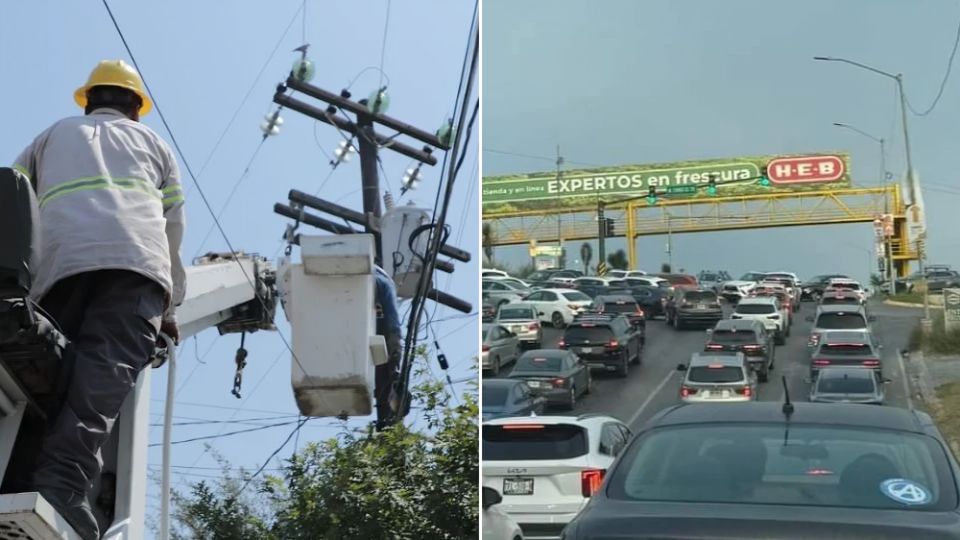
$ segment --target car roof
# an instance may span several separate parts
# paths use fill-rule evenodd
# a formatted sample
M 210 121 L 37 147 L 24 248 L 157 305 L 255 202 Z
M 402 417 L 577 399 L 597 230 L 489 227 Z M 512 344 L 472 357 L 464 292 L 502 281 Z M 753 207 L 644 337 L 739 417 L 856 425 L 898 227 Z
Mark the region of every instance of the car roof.
M 523 352 L 518 359 L 521 358 L 557 358 L 570 355 L 570 351 L 563 349 L 532 349 Z
M 497 378 L 486 379 L 486 378 L 482 380 L 482 388 L 509 388 L 517 385 L 526 384 L 526 381 L 521 379 Z
M 534 303 L 524 302 L 512 302 L 510 303 L 506 303 L 501 306 L 501 309 L 506 308 L 517 308 L 536 309 Z
M 617 302 L 621 301 L 626 302 L 631 302 L 635 303 L 635 299 L 631 296 L 624 294 L 601 294 L 594 298 L 595 301 L 612 302 Z
M 757 296 L 755 297 L 750 297 L 744 298 L 740 301 L 738 305 L 749 304 L 774 304 L 774 298 L 767 296 Z
M 578 416 L 564 415 L 532 416 L 499 418 L 490 420 L 483 422 L 484 425 L 525 424 L 540 424 L 547 425 L 572 424 L 591 427 L 596 424 L 611 422 L 623 423 L 623 422 L 611 416 L 598 414 L 586 414 Z
M 533 292 L 540 292 L 547 291 L 545 292 L 563 293 L 578 292 L 582 292 L 575 289 L 567 288 L 543 288 Z
M 791 425 L 800 424 L 820 424 L 826 426 L 850 426 L 924 433 L 923 425 L 920 419 L 913 411 L 896 407 L 879 407 L 845 404 L 824 404 L 801 402 L 793 402 L 794 410 L 789 420 Z M 681 404 L 666 410 L 655 417 L 648 426 L 653 427 L 676 426 L 693 424 L 706 425 L 716 425 L 722 423 L 740 424 L 761 423 L 782 423 L 786 425 L 781 401 L 760 401 L 759 402 L 731 403 L 720 406 L 713 404 Z
M 725 319 L 718 321 L 714 330 L 751 330 L 756 329 L 757 325 L 762 327 L 763 323 L 754 319 Z
M 691 367 L 700 367 L 715 364 L 721 364 L 725 366 L 743 366 L 746 360 L 744 354 L 740 352 L 733 354 L 721 354 L 698 352 L 692 355 L 689 365 Z

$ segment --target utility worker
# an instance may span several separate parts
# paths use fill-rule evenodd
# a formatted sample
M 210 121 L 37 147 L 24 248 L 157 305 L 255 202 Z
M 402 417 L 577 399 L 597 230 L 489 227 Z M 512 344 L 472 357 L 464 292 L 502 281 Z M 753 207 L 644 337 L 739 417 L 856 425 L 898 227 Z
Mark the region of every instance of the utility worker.
M 41 245 L 31 295 L 52 316 L 71 343 L 68 354 L 73 366 L 66 379 L 62 407 L 51 416 L 33 478 L 35 487 L 84 539 L 99 539 L 99 528 L 88 501 L 88 491 L 101 472 L 100 450 L 108 437 L 124 401 L 151 356 L 160 331 L 180 341 L 173 307 L 183 301 L 185 274 L 179 253 L 185 223 L 179 170 L 170 147 L 152 130 L 138 121 L 153 106 L 138 73 L 121 60 L 105 60 L 93 69 L 86 84 L 75 91 L 74 98 L 86 115 L 62 119 L 40 134 L 17 158 L 14 168 L 30 178 L 39 200 Z
M 393 393 L 402 352 L 401 333 L 401 326 L 394 283 L 392 278 L 379 266 L 375 266 L 376 333 L 385 337 L 388 356 L 388 362 L 375 367 L 375 393 L 377 416 L 377 430 L 386 427 L 386 419 L 394 412 L 398 412 L 399 405 L 391 406 L 391 401 L 395 400 Z

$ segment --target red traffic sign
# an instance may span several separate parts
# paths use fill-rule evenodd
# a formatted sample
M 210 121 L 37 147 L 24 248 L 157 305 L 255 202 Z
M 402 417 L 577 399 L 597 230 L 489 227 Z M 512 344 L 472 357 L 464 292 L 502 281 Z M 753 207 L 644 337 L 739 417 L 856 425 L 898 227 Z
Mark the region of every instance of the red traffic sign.
M 767 164 L 767 172 L 769 180 L 776 184 L 814 183 L 837 181 L 845 175 L 845 163 L 839 156 L 825 155 L 823 156 L 806 156 L 774 159 Z

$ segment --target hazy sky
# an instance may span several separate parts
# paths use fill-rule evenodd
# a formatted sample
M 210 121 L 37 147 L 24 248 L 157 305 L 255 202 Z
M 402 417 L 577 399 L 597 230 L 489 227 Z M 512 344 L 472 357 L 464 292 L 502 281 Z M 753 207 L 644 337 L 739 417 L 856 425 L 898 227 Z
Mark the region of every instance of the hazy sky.
M 350 84 L 355 98 L 365 97 L 377 87 L 388 2 L 306 1 L 306 18 L 301 13 L 302 0 L 206 2 L 175 0 L 163 2 L 111 2 L 114 12 L 194 172 L 199 174 L 235 111 L 238 115 L 199 180 L 214 209 L 219 211 L 249 162 L 262 136 L 258 126 L 271 109 L 275 85 L 285 79 L 296 54 L 290 51 L 307 41 L 318 71 L 312 83 L 336 92 Z M 0 103 L 6 127 L 0 131 L 0 147 L 10 163 L 37 134 L 61 117 L 82 114 L 71 98 L 99 59 L 128 57 L 100 1 L 70 2 L 36 0 L 4 3 L 7 27 L 0 35 L 0 70 L 5 74 Z M 392 101 L 388 114 L 432 132 L 452 114 L 475 2 L 420 1 L 392 3 L 383 64 Z M 290 382 L 290 357 L 277 334 L 262 331 L 247 337 L 248 360 L 241 401 L 230 395 L 239 335 L 222 336 L 211 328 L 181 346 L 176 414 L 179 422 L 235 420 L 297 414 Z M 275 258 L 282 245 L 281 236 L 289 220 L 273 213 L 274 202 L 286 202 L 291 187 L 314 193 L 329 175 L 328 156 L 342 139 L 335 129 L 294 112 L 284 111 L 282 133 L 267 140 L 220 218 L 234 248 Z M 450 243 L 476 253 L 479 231 L 477 205 L 478 135 L 475 131 L 449 213 L 452 232 Z M 453 379 L 475 376 L 471 359 L 476 355 L 477 319 L 443 308 L 435 311 L 433 329 L 449 359 Z M 209 441 L 219 453 L 235 464 L 253 467 L 263 462 L 292 429 L 287 426 Z M 226 250 L 226 243 L 215 230 L 201 247 L 212 221 L 178 155 L 187 191 L 188 228 L 182 254 L 186 261 L 208 250 Z M 357 157 L 331 175 L 318 196 L 358 210 L 362 208 Z M 210 452 L 201 459 L 203 441 L 174 446 L 173 459 L 178 477 L 197 480 L 218 475 Z M 437 287 L 478 304 L 477 265 L 457 264 L 456 279 L 440 278 Z M 401 179 L 411 160 L 384 149 L 382 187 L 398 195 Z M 440 171 L 440 166 L 424 167 L 421 187 L 404 198 L 432 208 Z M 174 440 L 245 429 L 250 425 L 207 423 L 175 427 Z M 331 419 L 314 419 L 301 431 L 299 445 L 336 434 Z M 167 370 L 154 371 L 152 422 L 160 422 Z M 143 120 L 169 141 L 155 111 Z M 290 329 L 279 309 L 276 322 L 289 340 Z M 160 448 L 150 448 L 150 465 L 159 465 Z M 150 442 L 161 440 L 161 429 L 151 429 Z M 279 457 L 291 455 L 292 442 Z M 149 504 L 158 504 L 153 492 Z
M 846 122 L 887 141 L 887 169 L 900 178 L 905 170 L 904 145 L 894 81 L 844 64 L 812 61 L 815 55 L 849 58 L 892 73 L 903 72 L 908 99 L 921 112 L 930 105 L 939 88 L 960 20 L 958 2 L 942 0 L 818 0 L 799 2 L 750 0 L 532 1 L 485 0 L 483 11 L 483 176 L 552 169 L 557 144 L 571 169 L 581 163 L 613 165 L 752 155 L 849 150 L 854 185 L 875 186 L 880 178 L 879 144 L 831 123 Z M 695 271 L 703 268 L 726 269 L 736 274 L 750 269 L 792 269 L 804 276 L 830 271 L 844 271 L 865 279 L 873 266 L 871 224 L 857 224 L 674 235 L 673 265 Z M 960 75 L 954 72 L 936 109 L 926 117 L 908 116 L 913 160 L 922 182 L 927 209 L 929 262 L 960 265 L 955 209 L 960 201 L 960 183 L 955 177 L 960 161 L 955 145 L 960 133 Z M 641 267 L 656 270 L 665 259 L 665 237 L 655 236 L 637 240 Z M 527 262 L 526 247 L 498 248 L 496 256 L 514 265 Z M 538 159 L 505 155 L 494 150 L 542 156 Z M 610 241 L 608 251 L 624 247 L 623 238 Z M 578 254 L 578 241 L 567 243 L 568 253 Z

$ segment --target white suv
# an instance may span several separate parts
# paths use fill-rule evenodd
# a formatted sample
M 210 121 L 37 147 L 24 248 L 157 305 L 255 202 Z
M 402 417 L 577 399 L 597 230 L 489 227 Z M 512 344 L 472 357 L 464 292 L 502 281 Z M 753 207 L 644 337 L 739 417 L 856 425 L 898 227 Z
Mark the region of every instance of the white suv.
M 783 345 L 789 332 L 789 326 L 787 322 L 787 313 L 776 297 L 747 297 L 738 303 L 730 318 L 737 319 L 751 319 L 761 321 L 767 330 L 775 334 L 775 344 Z
M 499 491 L 502 495 L 501 508 L 517 521 L 527 539 L 557 538 L 566 524 L 573 519 L 599 489 L 606 471 L 629 440 L 631 433 L 624 423 L 613 417 L 602 415 L 505 418 L 485 422 L 482 426 L 482 467 L 483 485 Z

